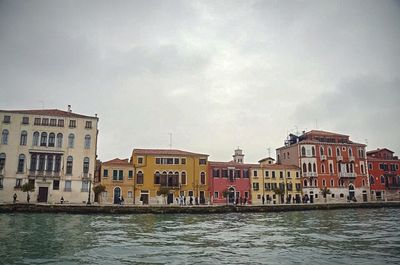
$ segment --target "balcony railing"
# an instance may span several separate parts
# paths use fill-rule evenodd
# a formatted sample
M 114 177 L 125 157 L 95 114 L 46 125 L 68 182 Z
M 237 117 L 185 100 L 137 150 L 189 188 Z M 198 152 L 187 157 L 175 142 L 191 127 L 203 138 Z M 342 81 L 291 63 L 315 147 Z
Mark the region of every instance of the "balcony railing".
M 317 173 L 315 172 L 307 172 L 303 173 L 305 177 L 317 177 Z
M 340 178 L 356 178 L 356 174 L 354 173 L 346 173 L 340 172 L 339 175 Z
M 29 170 L 28 177 L 32 177 L 47 178 L 59 178 L 60 176 L 60 172 L 50 171 L 41 171 Z

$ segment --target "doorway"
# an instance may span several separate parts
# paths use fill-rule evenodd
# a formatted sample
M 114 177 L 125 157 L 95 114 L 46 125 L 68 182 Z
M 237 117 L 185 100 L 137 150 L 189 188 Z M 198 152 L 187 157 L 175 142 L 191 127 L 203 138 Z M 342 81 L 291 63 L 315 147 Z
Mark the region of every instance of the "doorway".
M 47 203 L 48 195 L 48 187 L 39 187 L 38 202 L 43 202 Z
M 114 190 L 114 202 L 112 203 L 116 204 L 120 204 L 121 189 L 119 187 L 115 187 Z
M 354 187 L 353 185 L 349 185 L 349 199 L 350 201 L 354 200 L 355 196 L 355 192 Z
M 230 189 L 229 187 L 228 194 L 228 200 L 229 204 L 234 204 L 235 200 L 235 190 L 232 186 Z
M 173 193 L 169 193 L 167 196 L 167 204 L 172 204 L 173 202 Z

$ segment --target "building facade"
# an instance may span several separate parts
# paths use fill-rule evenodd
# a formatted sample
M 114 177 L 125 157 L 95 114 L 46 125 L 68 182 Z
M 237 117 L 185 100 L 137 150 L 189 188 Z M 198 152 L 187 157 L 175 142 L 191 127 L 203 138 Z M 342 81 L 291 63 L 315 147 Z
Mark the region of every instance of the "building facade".
M 302 195 L 300 172 L 300 168 L 293 165 L 289 165 L 275 164 L 273 158 L 268 157 L 259 161 L 259 164 L 251 168 L 251 195 L 253 204 L 279 204 L 300 203 Z
M 394 152 L 386 148 L 383 148 L 367 152 L 367 160 L 368 164 L 369 180 L 371 191 L 371 195 L 372 199 L 377 200 L 400 200 L 400 161 L 397 156 L 394 156 Z
M 285 142 L 284 146 L 277 149 L 277 159 L 279 164 L 292 165 L 298 165 L 301 169 L 302 189 L 307 202 L 334 202 L 361 201 L 367 201 L 369 197 L 369 187 L 367 173 L 365 149 L 366 145 L 350 141 L 349 136 L 325 131 L 312 130 L 299 136 L 291 134 Z M 329 189 L 330 194 L 323 194 L 323 188 Z
M 102 163 L 101 168 L 101 184 L 105 186 L 106 191 L 101 194 L 100 198 L 100 203 L 105 204 L 121 204 L 130 205 L 135 204 L 135 193 L 134 168 L 132 163 L 127 159 L 119 159 L 117 158 L 112 160 L 108 161 Z
M 251 199 L 250 192 L 251 194 L 250 183 L 250 168 L 255 164 L 244 164 L 244 155 L 240 149 L 236 149 L 233 156 L 233 160 L 229 162 L 209 162 L 209 195 L 213 204 L 251 204 Z
M 186 204 L 209 204 L 208 179 L 208 155 L 170 149 L 134 149 L 132 153 L 131 161 L 135 169 L 136 174 L 135 179 L 135 202 L 145 205 L 150 204 L 170 204 L 177 203 L 177 199 L 184 198 Z
M 0 145 L 0 202 L 11 202 L 14 192 L 18 197 L 17 201 L 26 202 L 26 196 L 21 189 L 23 184 L 29 182 L 34 186 L 35 190 L 31 195 L 31 202 L 54 203 L 59 202 L 62 196 L 65 202 L 76 203 L 87 203 L 89 196 L 89 192 L 95 169 L 98 128 L 98 116 L 87 116 L 74 113 L 69 108 L 67 112 L 56 109 L 34 110 L 0 110 L 0 130 L 2 134 Z M 93 202 L 93 197 L 89 200 Z

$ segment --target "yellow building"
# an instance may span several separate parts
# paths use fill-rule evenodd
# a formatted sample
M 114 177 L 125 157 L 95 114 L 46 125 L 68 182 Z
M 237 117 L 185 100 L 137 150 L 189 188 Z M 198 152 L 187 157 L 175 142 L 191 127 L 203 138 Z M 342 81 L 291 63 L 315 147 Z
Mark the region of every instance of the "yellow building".
M 131 161 L 134 166 L 136 174 L 135 183 L 135 189 L 134 193 L 136 202 L 144 205 L 149 204 L 163 204 L 180 203 L 180 198 L 184 198 L 183 202 L 187 204 L 195 204 L 197 202 L 201 204 L 206 204 L 209 202 L 208 183 L 208 155 L 189 152 L 185 151 L 168 149 L 134 149 L 132 153 Z
M 135 196 L 134 191 L 134 168 L 132 164 L 126 159 L 119 159 L 118 158 L 102 163 L 101 168 L 101 184 L 106 187 L 106 191 L 101 194 L 100 203 L 109 204 L 119 204 L 121 203 L 127 205 L 134 204 L 134 200 Z M 123 201 L 121 201 L 123 197 Z
M 300 203 L 302 193 L 301 189 L 300 170 L 297 166 L 287 165 L 275 164 L 273 158 L 268 157 L 259 161 L 259 166 L 251 168 L 251 182 L 252 204 L 271 204 L 294 203 Z

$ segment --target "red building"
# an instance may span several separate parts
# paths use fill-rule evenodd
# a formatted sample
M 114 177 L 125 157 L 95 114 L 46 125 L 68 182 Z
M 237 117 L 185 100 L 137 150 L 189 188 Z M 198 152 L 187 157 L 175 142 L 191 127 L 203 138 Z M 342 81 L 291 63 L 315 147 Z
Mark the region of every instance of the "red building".
M 254 164 L 244 164 L 244 155 L 240 149 L 236 149 L 233 157 L 233 161 L 227 162 L 217 162 L 209 161 L 209 189 L 211 201 L 214 204 L 224 204 L 229 203 L 233 204 L 237 202 L 240 204 L 240 202 L 248 204 L 251 204 L 251 191 L 249 174 L 250 176 L 250 167 L 255 166 Z
M 367 201 L 369 190 L 366 163 L 365 149 L 366 145 L 359 143 L 352 142 L 347 135 L 317 130 L 313 130 L 298 136 L 291 134 L 285 142 L 284 146 L 277 149 L 277 157 L 278 163 L 290 165 L 295 165 L 301 167 L 301 174 L 303 193 L 310 202 L 345 202 L 349 200 Z M 330 192 L 324 199 L 322 191 L 326 187 Z
M 370 186 L 371 190 L 371 198 L 378 200 L 400 200 L 400 171 L 399 167 L 400 161 L 397 156 L 393 156 L 394 152 L 388 149 L 384 148 L 367 152 L 367 156 Z

